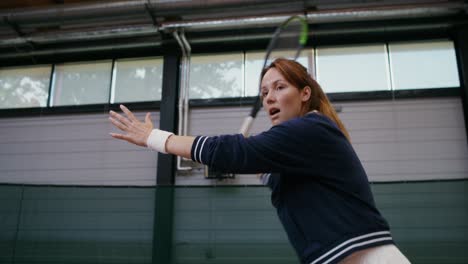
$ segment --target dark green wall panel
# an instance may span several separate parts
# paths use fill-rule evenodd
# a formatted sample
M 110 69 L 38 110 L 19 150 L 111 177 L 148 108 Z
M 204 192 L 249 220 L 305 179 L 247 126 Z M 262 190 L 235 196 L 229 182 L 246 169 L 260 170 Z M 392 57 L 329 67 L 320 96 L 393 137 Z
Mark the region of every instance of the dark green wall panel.
M 230 264 L 237 263 L 253 264 L 270 263 L 298 263 L 295 254 L 289 244 L 285 233 L 270 202 L 270 193 L 268 189 L 263 187 L 231 187 L 205 188 L 177 188 L 175 196 L 175 221 L 174 241 L 175 263 L 189 263 L 193 264 L 204 263 Z
M 219 187 L 217 188 L 177 188 L 175 198 L 175 228 L 174 249 L 177 263 L 298 263 L 276 216 L 274 209 L 270 204 L 270 193 L 267 188 L 249 187 Z M 468 185 L 468 181 L 448 181 L 442 182 L 376 183 L 371 185 L 377 205 L 390 224 L 394 238 L 400 248 L 413 263 L 468 263 Z
M 2 257 L 5 250 L 14 246 L 14 263 L 150 263 L 152 254 L 152 238 L 154 203 L 154 188 L 90 188 L 68 187 L 37 187 L 29 186 L 16 188 L 23 190 L 23 198 L 11 192 L 11 186 L 0 186 L 2 202 L 0 219 L 7 217 L 12 218 L 12 209 L 4 204 L 5 196 L 10 199 L 16 198 L 16 203 L 21 202 L 21 215 L 11 222 L 15 229 L 19 219 L 19 230 L 15 234 L 16 241 L 9 239 L 9 243 L 2 248 Z M 3 190 L 9 191 L 11 195 L 4 195 Z
M 153 256 L 153 223 L 155 194 L 155 188 L 71 187 L 12 186 L 4 185 L 0 187 L 0 263 L 22 263 L 150 263 Z M 173 243 L 164 248 L 172 251 L 174 263 L 207 263 L 220 264 L 235 263 L 252 264 L 299 263 L 290 245 L 273 208 L 270 203 L 270 191 L 264 187 L 239 187 L 178 187 L 174 189 Z M 458 181 L 402 183 L 375 183 L 371 185 L 377 205 L 390 224 L 394 238 L 400 248 L 413 263 L 450 263 L 455 264 L 468 263 L 468 180 Z
M 373 190 L 377 205 L 392 226 L 392 233 L 400 248 L 413 263 L 429 264 L 444 263 L 468 263 L 468 181 L 452 181 L 432 182 L 372 184 Z
M 16 186 L 0 186 L 0 263 L 11 263 L 12 259 L 13 259 L 14 249 L 16 239 L 20 208 L 20 205 L 22 193 L 23 188 Z

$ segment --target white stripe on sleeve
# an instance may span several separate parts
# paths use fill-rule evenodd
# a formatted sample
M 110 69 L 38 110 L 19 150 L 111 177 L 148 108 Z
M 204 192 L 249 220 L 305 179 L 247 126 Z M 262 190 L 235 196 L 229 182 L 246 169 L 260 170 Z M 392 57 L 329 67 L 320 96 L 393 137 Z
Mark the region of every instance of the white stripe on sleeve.
M 199 152 L 199 162 L 203 164 L 205 164 L 201 159 L 201 157 L 203 149 L 205 143 L 208 138 L 209 137 L 205 137 L 201 145 Z
M 200 136 L 199 138 L 198 136 L 196 143 L 193 155 L 194 159 L 194 161 L 199 162 L 201 161 L 197 160 L 197 151 L 200 141 L 203 137 L 204 136 Z

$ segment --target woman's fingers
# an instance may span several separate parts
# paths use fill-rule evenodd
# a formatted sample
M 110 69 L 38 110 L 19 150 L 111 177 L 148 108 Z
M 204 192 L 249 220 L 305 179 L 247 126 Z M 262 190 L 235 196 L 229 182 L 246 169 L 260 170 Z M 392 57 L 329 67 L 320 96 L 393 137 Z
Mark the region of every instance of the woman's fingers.
M 111 110 L 110 113 L 111 117 L 115 119 L 113 120 L 117 120 L 126 127 L 130 127 L 132 124 L 132 122 L 130 121 L 125 117 Z
M 108 133 L 113 137 L 118 139 L 122 139 L 123 135 L 122 134 L 114 133 Z
M 120 130 L 125 131 L 129 128 L 128 127 L 124 125 L 112 117 L 109 117 L 109 119 L 113 125 L 120 129 Z
M 138 121 L 138 120 L 134 115 L 128 108 L 123 105 L 120 105 L 121 110 L 123 111 L 132 122 Z
M 133 143 L 132 137 L 131 139 L 129 136 L 121 134 L 115 133 L 110 133 L 110 134 L 113 138 L 125 140 Z
M 151 125 L 152 126 L 151 114 L 152 113 L 148 112 L 145 117 L 145 123 L 147 123 Z

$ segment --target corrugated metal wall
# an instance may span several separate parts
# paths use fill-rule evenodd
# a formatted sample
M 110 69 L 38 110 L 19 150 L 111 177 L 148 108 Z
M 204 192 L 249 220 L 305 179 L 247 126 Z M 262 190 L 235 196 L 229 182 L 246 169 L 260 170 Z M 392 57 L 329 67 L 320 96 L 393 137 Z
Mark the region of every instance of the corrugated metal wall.
M 352 140 L 358 154 L 363 163 L 371 181 L 430 180 L 435 179 L 439 180 L 468 178 L 468 152 L 461 100 L 457 98 L 447 98 L 445 99 L 429 99 L 386 101 L 375 103 L 351 103 L 342 106 L 344 110 L 341 115 L 351 134 Z
M 0 119 L 0 183 L 34 184 L 77 185 L 155 185 L 156 179 L 157 154 L 146 149 L 132 145 L 111 138 L 109 132 L 115 131 L 109 121 L 107 111 L 99 114 L 66 115 L 16 118 Z M 155 126 L 159 127 L 159 112 L 152 114 Z M 138 118 L 143 119 L 145 113 L 136 113 Z
M 343 110 L 339 114 L 350 133 L 352 142 L 368 174 L 370 181 L 439 180 L 468 178 L 468 150 L 464 124 L 461 98 L 435 98 L 433 99 L 417 99 L 336 103 Z M 190 135 L 212 135 L 236 133 L 249 109 L 245 108 L 233 107 L 229 108 L 218 108 L 192 109 L 190 119 Z M 199 167 L 191 173 L 180 173 L 176 180 L 177 185 L 206 185 L 207 181 L 203 175 L 203 167 Z M 236 180 L 223 180 L 222 184 L 258 184 L 255 175 L 239 175 Z M 269 122 L 263 112 L 258 118 L 251 132 L 256 133 L 269 128 Z M 217 184 L 214 179 L 209 184 Z
M 107 133 L 114 131 L 107 119 L 107 113 L 95 114 L 2 119 L 0 123 L 0 183 L 74 185 L 125 185 L 150 186 L 155 185 L 157 158 L 156 153 L 111 138 Z M 440 98 L 387 101 L 338 103 L 342 110 L 340 115 L 350 132 L 354 146 L 366 169 L 371 181 L 382 181 L 459 179 L 468 177 L 468 150 L 464 126 L 462 106 L 460 98 Z M 191 109 L 189 135 L 213 135 L 237 133 L 243 118 L 249 110 L 247 107 L 225 107 Z M 204 180 L 204 168 L 196 164 L 191 164 L 196 168 L 192 171 L 179 173 L 175 180 L 177 185 L 201 185 L 220 184 L 215 180 Z M 238 175 L 236 179 L 222 182 L 224 184 L 259 184 L 254 175 Z M 269 123 L 265 114 L 261 113 L 251 132 L 256 133 L 268 129 Z M 160 120 L 157 113 L 153 121 L 157 127 Z M 145 113 L 136 113 L 141 120 Z

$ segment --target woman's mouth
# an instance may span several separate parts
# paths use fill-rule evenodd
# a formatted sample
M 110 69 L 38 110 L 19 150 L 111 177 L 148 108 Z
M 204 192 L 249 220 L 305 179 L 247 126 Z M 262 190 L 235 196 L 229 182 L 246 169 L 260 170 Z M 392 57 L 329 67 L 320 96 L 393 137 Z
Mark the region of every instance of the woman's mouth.
M 270 118 L 273 119 L 277 118 L 280 112 L 281 111 L 277 108 L 271 108 L 269 111 Z

